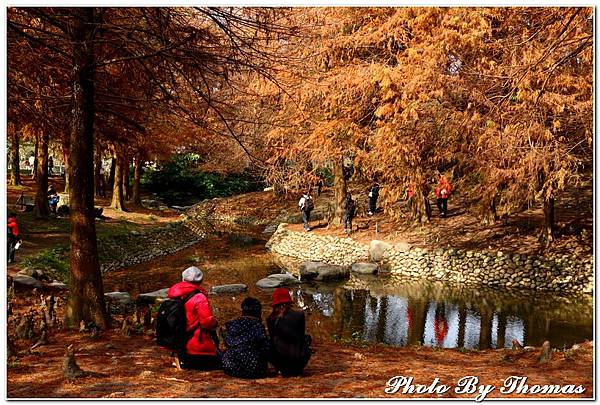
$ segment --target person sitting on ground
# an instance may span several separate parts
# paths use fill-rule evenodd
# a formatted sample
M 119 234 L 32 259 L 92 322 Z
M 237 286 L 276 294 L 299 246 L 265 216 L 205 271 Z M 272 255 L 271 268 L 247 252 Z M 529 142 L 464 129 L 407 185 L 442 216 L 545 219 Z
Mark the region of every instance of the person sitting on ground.
M 7 250 L 7 255 L 8 263 L 11 263 L 15 261 L 15 254 L 19 244 L 22 242 L 19 236 L 19 229 L 15 212 L 8 213 L 7 227 L 8 225 Z
M 186 315 L 186 330 L 190 336 L 184 348 L 178 354 L 178 360 L 181 368 L 185 369 L 208 370 L 219 369 L 221 365 L 221 353 L 218 348 L 218 344 L 212 336 L 218 325 L 218 321 L 213 315 L 208 300 L 206 291 L 201 285 L 203 278 L 203 272 L 193 265 L 182 272 L 182 281 L 172 286 L 168 291 L 168 297 L 187 299 L 184 306 Z M 188 298 L 193 292 L 194 295 Z
M 346 233 L 349 234 L 352 232 L 352 222 L 354 215 L 355 217 L 356 206 L 355 202 L 352 198 L 351 193 L 348 192 L 345 197 L 343 206 L 344 210 L 344 228 Z
M 57 205 L 59 201 L 60 198 L 57 193 L 53 185 L 51 185 L 48 190 L 47 196 L 50 209 L 51 212 L 56 215 Z
M 374 180 L 369 190 L 368 196 L 369 200 L 368 199 L 369 209 L 367 214 L 370 216 L 375 214 L 376 210 L 377 201 L 379 193 L 379 183 L 375 181 Z
M 448 212 L 447 205 L 448 199 L 452 190 L 452 186 L 443 175 L 440 175 L 439 182 L 435 189 L 436 199 L 436 204 L 440 213 L 440 217 L 446 217 Z
M 284 288 L 277 288 L 274 292 L 272 298 L 272 304 L 273 310 L 267 319 L 267 324 L 271 345 L 271 354 L 270 361 L 278 372 L 280 372 L 284 377 L 301 375 L 312 354 L 311 343 L 311 336 L 305 333 L 305 316 L 304 312 L 291 309 L 293 301 L 288 290 Z
M 312 196 L 310 196 L 310 192 L 306 192 L 300 199 L 298 204 L 302 213 L 303 225 L 305 231 L 310 231 L 309 223 L 310 219 L 310 214 L 314 206 L 314 202 Z
M 248 297 L 241 303 L 242 316 L 236 319 L 227 322 L 225 326 L 225 332 L 224 342 L 226 348 L 222 358 L 223 370 L 229 376 L 241 378 L 261 378 L 267 376 L 269 349 L 269 340 L 267 336 L 261 320 L 262 305 L 256 298 Z

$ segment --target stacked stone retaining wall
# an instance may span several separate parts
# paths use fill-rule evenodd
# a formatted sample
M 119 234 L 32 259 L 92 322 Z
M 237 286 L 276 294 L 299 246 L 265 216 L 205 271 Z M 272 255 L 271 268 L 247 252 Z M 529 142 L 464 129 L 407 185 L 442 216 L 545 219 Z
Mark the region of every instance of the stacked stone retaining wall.
M 591 293 L 593 289 L 593 258 L 579 258 L 567 256 L 554 256 L 548 257 L 526 254 L 512 254 L 508 252 L 481 252 L 460 250 L 451 248 L 431 250 L 407 247 L 407 243 L 400 243 L 384 252 L 380 265 L 393 274 L 414 278 L 437 280 L 471 286 L 485 285 L 495 288 L 534 290 L 568 293 L 576 292 Z M 370 260 L 369 247 L 349 238 L 341 238 L 329 235 L 325 236 L 312 233 L 289 231 L 282 223 L 266 245 L 271 252 L 305 261 L 318 261 L 331 264 L 346 265 Z
M 183 222 L 176 222 L 164 227 L 141 233 L 135 232 L 106 239 L 101 239 L 98 244 L 99 254 L 102 260 L 101 267 L 102 273 L 138 264 L 171 254 L 191 246 L 204 238 L 206 234 L 201 227 Z

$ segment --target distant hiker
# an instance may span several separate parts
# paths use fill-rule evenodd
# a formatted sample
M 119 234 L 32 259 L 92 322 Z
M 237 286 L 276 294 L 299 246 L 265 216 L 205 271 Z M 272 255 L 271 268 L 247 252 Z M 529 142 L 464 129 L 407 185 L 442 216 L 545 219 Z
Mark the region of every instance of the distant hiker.
M 351 194 L 348 192 L 345 197 L 343 205 L 344 213 L 344 228 L 346 233 L 349 234 L 352 232 L 352 221 L 356 211 L 356 206 L 355 202 L 352 198 Z
M 19 235 L 19 229 L 15 214 L 16 213 L 12 212 L 8 214 L 7 224 L 8 228 L 7 243 L 7 255 L 8 263 L 11 263 L 15 261 L 15 255 L 16 251 L 21 243 L 21 239 Z
M 348 165 L 343 165 L 342 170 L 343 176 L 345 181 L 348 181 L 353 175 L 355 171 L 353 163 Z
M 412 183 L 410 183 L 407 188 L 407 203 L 406 203 L 409 209 L 413 209 L 412 208 L 414 193 L 414 184 Z
M 436 204 L 440 213 L 440 217 L 447 217 L 447 202 L 452 190 L 452 186 L 446 179 L 444 175 L 440 175 L 439 182 L 435 189 L 436 199 Z
M 266 376 L 268 368 L 269 342 L 266 332 L 261 320 L 262 305 L 256 298 L 248 297 L 241 302 L 242 316 L 236 319 L 227 322 L 225 326 L 225 335 L 224 342 L 226 348 L 222 358 L 223 370 L 227 375 L 240 378 L 261 378 Z
M 183 300 L 185 313 L 185 343 L 178 350 L 177 357 L 180 367 L 184 369 L 209 370 L 221 368 L 221 353 L 218 349 L 218 343 L 214 341 L 213 335 L 218 323 L 211 310 L 205 289 L 200 286 L 203 280 L 203 272 L 193 265 L 182 272 L 182 282 L 173 285 L 168 291 L 168 297 L 172 300 Z M 165 332 L 162 328 L 163 323 L 157 318 L 157 339 L 160 346 Z M 161 309 L 159 309 L 159 319 L 161 316 Z
M 96 190 L 97 195 L 102 197 L 106 197 L 105 186 L 105 172 L 104 167 L 101 162 L 99 169 L 99 175 L 97 181 L 97 192 Z
M 54 157 L 50 156 L 48 158 L 48 174 L 51 175 L 53 174 L 53 166 L 54 168 L 53 158 Z
M 375 181 L 374 180 L 369 190 L 368 197 L 368 201 L 369 207 L 368 212 L 367 214 L 371 216 L 372 215 L 376 212 L 376 206 L 379 193 L 379 183 Z
M 305 334 L 305 316 L 304 312 L 291 309 L 293 301 L 288 290 L 284 288 L 279 288 L 274 291 L 272 298 L 272 304 L 273 310 L 267 319 L 267 325 L 272 348 L 271 357 L 271 362 L 277 371 L 281 373 L 284 377 L 301 375 L 312 354 L 311 343 L 311 336 Z
M 303 225 L 305 231 L 310 231 L 309 223 L 310 219 L 310 214 L 314 207 L 314 201 L 312 197 L 309 192 L 308 192 L 303 195 L 298 204 L 302 213 Z
M 33 171 L 34 169 L 35 171 L 35 160 L 36 160 L 34 155 L 31 155 L 29 158 L 29 164 Z
M 49 205 L 51 212 L 55 214 L 56 216 L 57 205 L 60 199 L 53 185 L 51 185 L 48 190 L 47 195 Z
M 317 196 L 318 198 L 321 194 L 323 184 L 324 184 L 322 179 L 320 177 L 316 185 Z

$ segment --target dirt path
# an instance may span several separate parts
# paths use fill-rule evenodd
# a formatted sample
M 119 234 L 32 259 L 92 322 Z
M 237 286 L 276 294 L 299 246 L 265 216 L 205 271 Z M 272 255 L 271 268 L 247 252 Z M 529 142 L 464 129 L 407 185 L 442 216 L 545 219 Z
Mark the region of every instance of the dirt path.
M 97 398 L 105 397 L 150 398 L 373 398 L 439 397 L 435 394 L 405 395 L 400 392 L 390 396 L 384 392 L 388 380 L 395 375 L 414 376 L 414 384 L 429 384 L 438 376 L 442 383 L 455 387 L 458 380 L 465 376 L 478 376 L 481 384 L 490 384 L 497 387 L 489 397 L 507 397 L 498 392 L 505 379 L 511 376 L 527 376 L 529 385 L 564 384 L 582 385 L 586 390 L 582 395 L 559 395 L 559 397 L 593 397 L 593 346 L 587 342 L 574 355 L 555 353 L 549 363 L 541 365 L 537 363 L 537 352 L 529 352 L 511 359 L 504 356 L 505 351 L 495 350 L 461 352 L 457 350 L 437 350 L 425 347 L 397 348 L 383 346 L 355 347 L 315 341 L 316 352 L 305 370 L 305 376 L 285 379 L 279 376 L 256 380 L 245 380 L 228 377 L 221 371 L 178 371 L 172 366 L 169 354 L 158 348 L 150 336 L 123 337 L 117 332 L 106 333 L 101 339 L 95 341 L 85 334 L 62 332 L 51 336 L 51 344 L 24 356 L 8 367 L 8 398 L 60 398 L 74 397 Z M 61 368 L 65 347 L 73 343 L 77 349 L 77 361 L 81 369 L 98 374 L 70 381 L 63 377 Z M 457 397 L 452 388 L 442 397 Z M 461 395 L 466 398 L 472 398 L 476 395 Z M 22 349 L 28 346 L 28 342 L 20 345 Z M 514 397 L 530 397 L 523 395 L 508 395 Z

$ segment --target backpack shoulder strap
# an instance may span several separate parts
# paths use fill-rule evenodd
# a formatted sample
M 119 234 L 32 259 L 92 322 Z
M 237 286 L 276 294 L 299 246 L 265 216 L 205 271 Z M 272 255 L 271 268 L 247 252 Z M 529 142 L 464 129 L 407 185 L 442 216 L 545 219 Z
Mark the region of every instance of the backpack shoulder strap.
M 199 293 L 202 293 L 198 290 L 194 290 L 196 291 L 193 291 L 184 297 L 180 298 L 184 303 L 184 304 L 188 301 L 194 296 Z

